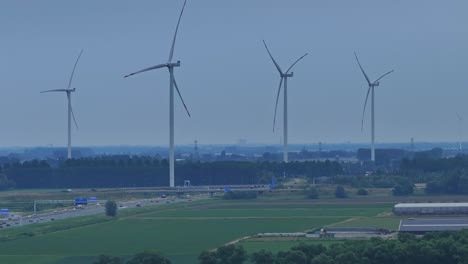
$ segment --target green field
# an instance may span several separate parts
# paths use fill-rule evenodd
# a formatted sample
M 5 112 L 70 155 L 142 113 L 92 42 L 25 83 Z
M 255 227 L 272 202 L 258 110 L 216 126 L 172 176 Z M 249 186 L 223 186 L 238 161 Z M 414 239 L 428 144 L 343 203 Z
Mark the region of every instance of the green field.
M 381 206 L 371 207 L 367 206 L 361 207 L 355 205 L 345 207 L 319 208 L 321 207 L 307 206 L 300 207 L 294 206 L 279 206 L 279 208 L 275 208 L 274 206 L 265 206 L 259 205 L 257 206 L 249 206 L 245 208 L 205 208 L 199 209 L 197 208 L 181 210 L 170 210 L 147 215 L 149 217 L 164 217 L 171 218 L 186 217 L 195 218 L 226 217 L 243 218 L 247 217 L 254 218 L 277 218 L 281 217 L 285 218 L 318 217 L 341 217 L 364 216 L 373 216 L 384 212 L 388 209 Z
M 373 226 L 373 217 L 391 210 L 390 204 L 340 205 L 314 204 L 304 203 L 304 200 L 292 200 L 275 202 L 270 200 L 267 205 L 258 201 L 228 202 L 219 200 L 215 201 L 205 201 L 132 209 L 122 211 L 120 217 L 116 220 L 109 221 L 102 216 L 88 217 L 83 220 L 78 219 L 56 221 L 52 223 L 0 230 L 0 263 L 47 263 L 56 264 L 91 263 L 96 256 L 103 254 L 125 256 L 146 250 L 159 252 L 168 257 L 175 263 L 197 263 L 197 257 L 201 251 L 214 248 L 239 238 L 263 232 L 298 232 L 321 227 L 326 225 L 351 223 L 353 218 L 366 220 L 364 226 Z M 298 242 L 290 242 L 278 244 L 274 242 L 241 242 L 249 252 L 262 248 L 274 250 L 288 248 Z
M 401 218 L 393 217 L 365 217 L 361 218 L 355 218 L 349 219 L 346 221 L 330 225 L 330 226 L 337 227 L 374 227 L 381 228 L 394 231 L 397 231 L 398 229 Z

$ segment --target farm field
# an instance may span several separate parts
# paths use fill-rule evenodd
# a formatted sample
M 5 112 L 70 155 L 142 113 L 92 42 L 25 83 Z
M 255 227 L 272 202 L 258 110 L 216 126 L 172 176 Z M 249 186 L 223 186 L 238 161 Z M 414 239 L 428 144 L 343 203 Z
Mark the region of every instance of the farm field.
M 242 205 L 221 203 L 213 206 L 206 206 L 188 208 L 183 210 L 168 210 L 147 215 L 147 217 L 154 217 L 177 218 L 181 217 L 188 218 L 227 218 L 225 217 L 234 218 L 297 218 L 310 217 L 314 218 L 323 217 L 339 217 L 362 216 L 372 216 L 377 215 L 386 211 L 391 210 L 391 205 L 352 205 L 348 206 L 336 205 L 327 205 L 287 204 L 266 205 L 253 203 Z
M 360 217 L 356 218 L 352 218 L 342 222 L 334 224 L 329 225 L 329 226 L 336 227 L 374 227 L 381 228 L 393 231 L 397 231 L 398 229 L 401 218 L 397 217 Z
M 30 237 L 23 236 L 14 240 L 2 239 L 0 243 L 0 263 L 48 263 L 52 264 L 79 263 L 92 263 L 93 259 L 100 254 L 127 256 L 146 250 L 159 252 L 168 257 L 175 263 L 197 263 L 197 257 L 201 251 L 215 248 L 233 240 L 263 232 L 299 232 L 344 222 L 349 219 L 368 219 L 367 224 L 371 225 L 373 217 L 391 210 L 392 204 L 332 204 L 306 203 L 302 200 L 270 200 L 265 204 L 258 200 L 246 201 L 234 201 L 212 200 L 142 208 L 138 209 L 130 209 L 116 220 L 102 221 L 79 227 L 70 226 L 65 229 L 54 230 L 53 225 L 63 225 L 64 219 L 48 224 L 42 227 L 53 231 L 41 233 L 37 231 L 38 227 L 21 227 L 14 231 L 18 234 L 30 232 L 34 228 L 36 234 Z M 291 246 L 290 242 L 277 244 L 273 242 L 241 242 L 249 251 L 264 248 L 274 250 L 286 249 Z M 0 236 L 6 230 L 0 230 Z

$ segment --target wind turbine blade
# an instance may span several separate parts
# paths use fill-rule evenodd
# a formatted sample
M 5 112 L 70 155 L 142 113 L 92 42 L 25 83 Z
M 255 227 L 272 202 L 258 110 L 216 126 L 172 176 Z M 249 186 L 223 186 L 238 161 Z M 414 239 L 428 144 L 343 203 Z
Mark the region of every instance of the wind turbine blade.
M 74 73 L 79 60 L 84 50 L 82 49 L 74 65 L 71 76 L 70 77 L 68 85 L 68 89 L 70 89 L 73 77 L 74 77 Z
M 305 54 L 298 59 L 287 69 L 286 74 L 292 69 L 295 64 L 296 64 L 302 59 L 309 54 L 307 53 Z
M 283 73 L 280 67 L 273 57 L 267 46 L 266 42 L 263 40 L 264 45 L 271 59 L 278 70 L 280 74 L 284 74 Z
M 70 107 L 71 113 L 76 127 L 78 130 L 78 125 L 75 117 L 74 112 L 72 107 Z
M 371 85 L 371 82 L 367 75 L 363 69 L 357 56 L 356 52 L 354 52 L 354 54 L 360 68 L 368 83 L 368 85 Z
M 66 89 L 52 89 L 54 90 L 50 90 L 40 91 L 40 93 L 56 92 L 65 92 L 68 90 Z
M 174 81 L 174 85 L 176 89 L 184 107 L 189 117 L 191 117 L 190 113 L 183 99 L 177 84 L 175 78 L 172 80 Z
M 157 69 L 160 68 L 167 67 L 167 63 L 165 64 L 161 64 L 150 67 L 133 73 L 129 74 L 123 77 L 125 78 L 144 72 L 151 70 Z
M 386 73 L 380 77 L 375 81 L 373 82 L 376 83 L 377 82 L 384 77 L 389 74 L 395 71 L 393 70 L 390 71 Z
M 369 86 L 366 97 L 364 106 L 362 116 L 361 129 L 361 133 L 363 130 L 364 116 L 365 112 L 368 99 L 371 87 L 372 86 Z
M 279 98 L 280 93 L 283 81 L 283 77 L 282 76 L 280 81 L 278 90 L 277 95 L 275 107 L 274 117 L 273 124 L 273 132 L 274 132 L 276 120 L 276 115 L 277 109 Z
M 176 28 L 170 52 L 168 62 L 170 63 L 172 61 L 175 45 L 177 34 L 179 26 L 184 9 L 187 1 L 185 0 L 180 14 L 179 17 Z

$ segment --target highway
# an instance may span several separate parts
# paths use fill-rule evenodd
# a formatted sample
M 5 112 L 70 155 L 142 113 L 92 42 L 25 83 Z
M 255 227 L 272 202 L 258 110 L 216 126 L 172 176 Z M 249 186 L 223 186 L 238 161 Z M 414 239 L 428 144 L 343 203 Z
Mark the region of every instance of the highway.
M 75 209 L 75 207 L 66 207 L 68 208 L 53 211 L 49 211 L 42 213 L 25 215 L 21 218 L 17 217 L 9 220 L 6 218 L 0 220 L 0 224 L 1 228 L 10 228 L 27 225 L 38 223 L 42 223 L 62 219 L 66 219 L 76 217 L 103 214 L 105 213 L 104 205 L 105 201 L 101 202 L 99 201 L 95 204 L 84 205 L 82 209 Z M 124 210 L 128 208 L 136 208 L 138 203 L 141 207 L 152 206 L 156 206 L 169 203 L 185 202 L 191 200 L 191 199 L 171 197 L 161 198 L 118 202 L 118 210 Z
M 42 223 L 62 219 L 66 219 L 74 217 L 102 214 L 105 213 L 104 205 L 106 201 L 98 201 L 95 203 L 89 204 L 80 209 L 76 209 L 72 206 L 36 214 L 27 214 L 23 213 L 22 217 L 15 217 L 11 219 L 6 218 L 0 219 L 0 228 L 9 228 L 38 223 Z M 229 185 L 224 186 L 220 185 L 218 186 L 181 186 L 174 188 L 158 188 L 154 189 L 150 188 L 129 188 L 123 191 L 132 193 L 139 192 L 146 192 L 157 193 L 160 195 L 166 193 L 179 194 L 177 195 L 190 193 L 199 200 L 201 193 L 206 193 L 224 192 L 225 187 L 237 192 L 242 191 L 268 191 L 269 189 L 268 185 Z M 186 201 L 189 199 L 176 198 L 176 196 L 169 196 L 166 198 L 161 198 L 134 200 L 122 202 L 118 202 L 119 210 L 123 210 L 127 208 L 135 208 L 139 203 L 141 207 L 150 206 L 155 206 L 159 204 L 163 204 Z M 72 200 L 66 201 L 72 203 Z

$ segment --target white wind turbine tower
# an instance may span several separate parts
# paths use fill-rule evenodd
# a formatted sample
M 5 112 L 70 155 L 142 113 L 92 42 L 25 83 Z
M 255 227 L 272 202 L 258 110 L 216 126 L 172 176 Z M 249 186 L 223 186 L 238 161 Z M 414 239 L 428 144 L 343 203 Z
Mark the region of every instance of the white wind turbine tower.
M 75 92 L 76 88 L 71 89 L 71 85 L 74 75 L 75 70 L 79 60 L 83 52 L 83 50 L 82 49 L 74 65 L 69 81 L 67 89 L 57 89 L 51 90 L 41 91 L 41 93 L 56 92 L 65 92 L 67 96 L 68 106 L 67 110 L 68 120 L 68 131 L 67 158 L 70 159 L 72 158 L 71 143 L 71 119 L 73 116 L 73 120 L 75 124 L 76 128 L 78 128 L 78 127 L 74 114 L 71 104 L 71 92 Z
M 273 124 L 273 132 L 274 132 L 276 120 L 276 115 L 279 97 L 280 95 L 281 87 L 284 80 L 284 92 L 283 97 L 284 101 L 283 104 L 283 149 L 284 147 L 283 154 L 283 161 L 288 163 L 288 125 L 287 102 L 287 77 L 293 77 L 293 72 L 289 73 L 293 66 L 306 56 L 308 53 L 305 54 L 298 59 L 284 72 L 282 70 L 278 64 L 273 57 L 267 46 L 265 41 L 263 40 L 264 45 L 272 61 L 276 67 L 281 77 L 277 94 Z
M 462 128 L 463 118 L 457 113 L 456 113 L 458 121 L 458 126 L 459 146 L 459 150 L 462 151 Z
M 178 30 L 182 15 L 187 1 L 185 0 L 181 11 L 178 20 L 173 39 L 171 48 L 169 53 L 169 57 L 167 63 L 159 64 L 124 76 L 125 78 L 130 76 L 144 72 L 161 68 L 166 68 L 169 70 L 170 80 L 169 90 L 170 96 L 169 117 L 170 121 L 169 123 L 170 129 L 170 149 L 169 153 L 170 173 L 170 187 L 175 187 L 174 164 L 174 87 L 175 87 L 185 109 L 190 118 L 190 114 L 187 108 L 179 90 L 174 77 L 174 67 L 180 67 L 180 61 L 172 62 L 175 44 Z
M 368 84 L 368 88 L 364 106 L 363 110 L 361 126 L 361 132 L 363 129 L 364 116 L 368 98 L 369 97 L 369 93 L 371 93 L 371 161 L 375 163 L 375 125 L 374 104 L 374 88 L 375 86 L 379 86 L 379 80 L 380 80 L 385 76 L 393 72 L 395 70 L 392 70 L 384 74 L 373 82 L 371 82 L 369 78 L 363 69 L 361 65 L 357 56 L 356 52 L 354 52 L 355 57 L 362 72 Z

